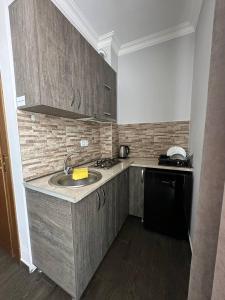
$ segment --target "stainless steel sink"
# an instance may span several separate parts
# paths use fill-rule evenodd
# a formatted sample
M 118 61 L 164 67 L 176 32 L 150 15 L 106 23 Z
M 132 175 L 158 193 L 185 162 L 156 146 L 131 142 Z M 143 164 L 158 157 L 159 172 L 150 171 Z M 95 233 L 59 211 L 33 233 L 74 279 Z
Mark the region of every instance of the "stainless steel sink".
M 97 182 L 102 178 L 102 174 L 99 172 L 91 170 L 89 170 L 89 174 L 88 178 L 80 180 L 73 180 L 72 178 L 72 174 L 67 175 L 63 172 L 59 173 L 55 175 L 50 178 L 49 182 L 51 185 L 69 187 L 76 187 L 74 188 L 82 187 L 93 184 Z

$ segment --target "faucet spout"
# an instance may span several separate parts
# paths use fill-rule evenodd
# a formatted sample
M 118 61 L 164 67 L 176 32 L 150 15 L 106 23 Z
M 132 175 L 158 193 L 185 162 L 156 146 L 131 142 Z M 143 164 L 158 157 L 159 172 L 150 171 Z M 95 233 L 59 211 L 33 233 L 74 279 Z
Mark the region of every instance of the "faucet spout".
M 67 155 L 64 161 L 64 172 L 66 175 L 70 175 L 69 174 L 72 169 L 72 167 L 68 166 L 68 160 L 73 156 L 77 154 L 78 153 L 71 153 Z

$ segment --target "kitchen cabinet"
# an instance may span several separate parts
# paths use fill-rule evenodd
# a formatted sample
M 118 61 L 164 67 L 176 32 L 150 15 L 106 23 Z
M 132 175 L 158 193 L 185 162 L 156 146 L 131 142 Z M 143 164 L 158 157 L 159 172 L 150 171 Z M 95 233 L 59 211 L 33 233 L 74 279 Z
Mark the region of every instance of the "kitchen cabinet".
M 107 183 L 102 187 L 101 186 L 100 190 L 103 195 L 102 219 L 102 246 L 103 256 L 106 254 L 109 248 L 114 240 L 116 236 L 116 226 L 115 228 L 116 220 L 116 210 L 115 193 L 116 181 L 113 179 Z
M 145 169 L 144 168 L 136 167 L 130 167 L 129 170 L 130 181 L 129 182 L 129 214 L 132 215 L 143 218 L 144 216 L 144 173 Z
M 116 178 L 116 226 L 116 230 L 117 234 L 119 232 L 127 217 L 129 213 L 129 171 L 127 170 L 119 174 Z
M 102 252 L 102 203 L 99 189 L 75 205 L 72 205 L 73 238 L 74 242 L 74 248 L 75 254 L 74 258 L 76 285 L 76 291 L 75 289 L 76 298 L 74 299 L 79 299 L 85 289 L 100 263 L 103 255 Z
M 74 233 L 74 246 L 76 250 L 75 260 L 77 284 L 77 295 L 80 297 L 92 277 L 98 266 L 109 249 L 119 230 L 122 226 L 128 214 L 128 171 L 124 172 L 105 184 L 93 193 L 72 207 L 72 213 Z M 124 193 L 120 193 L 121 189 L 121 183 L 122 185 Z M 117 220 L 119 220 L 119 227 L 116 227 Z
M 118 175 L 86 197 L 77 203 L 73 203 L 54 197 L 28 189 L 26 191 L 33 261 L 35 265 L 45 273 L 50 278 L 69 293 L 73 298 L 78 300 L 81 296 L 95 272 L 111 245 L 126 219 L 129 208 L 129 176 L 128 169 Z
M 77 283 L 76 281 L 77 291 L 77 295 L 80 296 L 83 292 L 93 275 L 115 238 L 115 204 L 113 196 L 113 181 L 110 181 L 100 188 L 75 205 L 72 206 L 73 232 L 74 238 L 74 246 L 76 250 L 75 261 Z
M 73 85 L 73 61 L 78 62 L 79 58 L 79 53 L 72 53 L 73 41 L 75 41 L 78 45 L 79 41 L 79 35 L 74 36 L 71 24 L 65 21 L 64 16 L 56 9 L 54 9 L 54 4 L 47 1 L 42 0 L 34 2 L 35 12 L 35 18 L 37 41 L 38 54 L 37 61 L 39 73 L 40 99 L 40 104 L 43 105 L 71 112 L 77 111 L 78 113 L 79 109 L 76 92 Z M 19 5 L 21 1 L 17 1 Z
M 107 62 L 103 61 L 103 71 L 104 77 L 103 75 L 104 87 L 104 93 L 103 98 L 102 111 L 101 113 L 103 118 L 107 118 L 112 120 L 116 120 L 117 118 L 117 97 L 116 99 L 117 91 L 116 89 L 117 83 L 116 84 L 117 78 L 116 73 L 115 71 L 111 69 Z
M 73 240 L 72 217 L 71 219 L 72 213 L 71 204 L 58 198 L 43 194 L 32 190 L 26 189 L 26 194 L 29 222 L 30 234 L 33 264 L 36 266 L 52 279 L 55 283 L 62 287 L 67 292 L 73 296 L 75 296 L 77 289 L 75 283 L 74 250 Z
M 102 58 L 86 40 L 81 36 L 82 44 L 82 56 L 80 61 L 80 65 L 81 73 L 78 75 L 80 82 L 82 98 L 82 104 L 84 102 L 85 114 L 89 116 L 98 117 L 100 109 L 100 102 L 103 96 L 103 90 L 102 86 L 103 82 L 102 67 L 101 69 L 102 62 Z
M 56 7 L 50 0 L 17 0 L 12 3 L 9 8 L 10 16 L 12 40 L 17 96 L 21 97 L 19 103 L 19 108 L 24 110 L 72 118 L 77 118 L 94 117 L 105 120 L 116 121 L 116 74 L 112 69 Z
M 25 102 L 21 108 L 36 112 L 51 113 L 56 115 L 62 113 L 63 116 L 71 115 L 76 111 L 75 106 L 75 90 L 73 86 L 73 66 L 72 61 L 78 61 L 79 57 L 71 57 L 72 49 L 72 34 L 71 25 L 55 7 L 51 1 L 38 0 L 20 0 L 13 2 L 9 9 L 10 15 L 12 39 L 14 62 L 16 83 L 17 97 L 25 96 Z M 77 34 L 76 41 L 79 38 Z

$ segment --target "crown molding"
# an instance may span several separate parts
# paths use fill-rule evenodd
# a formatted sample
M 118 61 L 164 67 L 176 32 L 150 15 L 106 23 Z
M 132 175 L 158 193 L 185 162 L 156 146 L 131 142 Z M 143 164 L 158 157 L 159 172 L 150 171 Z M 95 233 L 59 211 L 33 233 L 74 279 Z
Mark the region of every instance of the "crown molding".
M 197 25 L 202 6 L 203 0 L 192 0 L 192 2 L 190 22 L 183 23 L 175 27 L 172 27 L 166 30 L 126 43 L 121 45 L 114 32 L 112 31 L 106 34 L 99 36 L 98 35 L 76 4 L 74 0 L 51 0 L 56 6 L 96 50 L 99 51 L 99 49 L 107 47 L 110 43 L 116 54 L 120 56 L 124 55 L 149 47 L 183 36 L 194 33 Z M 9 6 L 14 0 L 5 0 Z
M 65 16 L 77 29 L 97 51 L 110 45 L 113 49 L 117 55 L 121 56 L 152 46 L 189 34 L 194 32 L 197 24 L 203 0 L 192 0 L 191 18 L 191 22 L 181 24 L 175 27 L 172 27 L 166 30 L 132 41 L 121 45 L 121 44 L 117 38 L 114 31 L 112 31 L 106 34 L 99 36 L 98 35 L 75 2 L 74 0 L 51 0 L 57 7 Z M 14 0 L 8 0 L 9 2 Z
M 169 28 L 170 29 L 164 30 L 159 32 L 139 39 L 126 43 L 122 45 L 119 51 L 119 56 L 125 55 L 139 50 L 159 44 L 170 40 L 190 34 L 194 32 L 195 28 L 189 23 L 183 23 L 179 25 L 178 26 Z
M 111 45 L 113 40 L 114 35 L 114 31 L 112 31 L 108 33 L 103 35 L 99 36 L 98 41 L 98 47 L 99 49 L 107 47 Z
M 79 7 L 76 4 L 74 0 L 51 0 L 56 6 L 64 15 L 76 28 L 95 49 L 98 49 L 98 44 L 99 38 L 97 33 L 93 28 L 81 11 Z
M 118 55 L 119 50 L 120 46 L 120 43 L 116 37 L 114 31 L 112 31 L 108 33 L 100 36 L 98 40 L 98 49 L 99 49 L 111 46 L 117 55 Z

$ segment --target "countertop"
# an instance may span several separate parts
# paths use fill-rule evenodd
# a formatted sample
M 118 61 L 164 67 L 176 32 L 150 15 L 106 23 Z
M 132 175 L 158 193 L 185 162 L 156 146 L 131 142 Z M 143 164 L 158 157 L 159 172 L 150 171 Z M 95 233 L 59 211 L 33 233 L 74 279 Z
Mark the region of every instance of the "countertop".
M 91 185 L 84 187 L 77 188 L 71 187 L 62 187 L 54 186 L 49 184 L 49 180 L 53 175 L 53 174 L 36 179 L 29 181 L 24 183 L 25 188 L 29 189 L 49 195 L 60 199 L 68 201 L 75 204 L 93 192 L 111 179 L 131 166 L 147 168 L 163 169 L 172 170 L 191 172 L 194 170 L 191 168 L 185 168 L 165 166 L 158 166 L 158 160 L 143 159 L 137 158 L 130 158 L 123 161 L 122 159 L 120 163 L 109 169 L 97 169 L 102 175 L 102 179 L 95 183 Z

